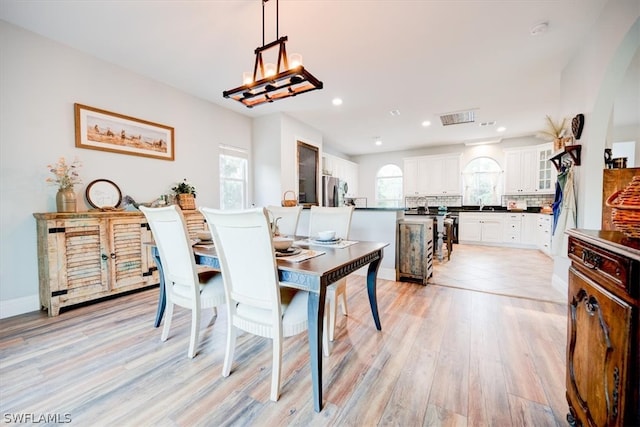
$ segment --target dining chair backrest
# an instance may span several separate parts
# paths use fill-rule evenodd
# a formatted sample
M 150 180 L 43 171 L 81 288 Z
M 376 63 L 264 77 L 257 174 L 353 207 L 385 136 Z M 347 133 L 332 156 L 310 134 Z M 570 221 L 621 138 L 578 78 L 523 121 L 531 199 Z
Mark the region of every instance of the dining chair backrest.
M 326 207 L 312 206 L 310 210 L 309 225 L 309 237 L 314 238 L 319 232 L 332 230 L 336 232 L 336 238 L 348 239 L 349 237 L 351 220 L 353 211 L 353 206 L 339 207 Z
M 270 205 L 267 208 L 270 217 L 270 221 L 274 221 L 275 219 L 280 218 L 277 223 L 280 234 L 286 236 L 295 236 L 299 220 L 300 214 L 302 210 L 303 206 L 286 207 Z
M 199 307 L 200 300 L 199 280 L 192 248 L 182 212 L 175 204 L 167 207 L 157 208 L 147 208 L 143 206 L 138 207 L 146 217 L 159 253 L 164 276 L 167 298 L 174 301 L 180 305 Z
M 279 322 L 280 316 L 280 299 L 278 275 L 267 211 L 264 207 L 240 211 L 219 210 L 203 207 L 199 209 L 205 217 L 210 228 L 220 263 L 229 307 L 235 311 L 236 303 L 272 311 L 271 315 Z M 231 313 L 232 317 L 238 313 Z

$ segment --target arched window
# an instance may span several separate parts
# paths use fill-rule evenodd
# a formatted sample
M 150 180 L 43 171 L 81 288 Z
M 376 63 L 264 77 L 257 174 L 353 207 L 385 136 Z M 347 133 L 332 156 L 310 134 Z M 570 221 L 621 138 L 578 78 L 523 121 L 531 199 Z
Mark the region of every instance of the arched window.
M 478 157 L 469 162 L 463 171 L 464 195 L 463 204 L 468 205 L 500 205 L 502 192 L 501 177 L 502 171 L 499 164 L 493 159 L 489 157 Z
M 402 177 L 402 172 L 401 168 L 393 164 L 387 164 L 380 168 L 376 176 L 376 205 L 382 207 L 398 207 L 402 206 L 402 190 L 403 186 Z

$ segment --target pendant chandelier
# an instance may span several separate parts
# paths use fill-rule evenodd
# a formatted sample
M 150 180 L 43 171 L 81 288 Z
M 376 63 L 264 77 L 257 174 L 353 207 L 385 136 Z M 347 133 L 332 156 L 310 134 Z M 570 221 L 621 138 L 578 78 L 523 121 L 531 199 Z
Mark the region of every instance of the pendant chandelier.
M 302 66 L 302 57 L 298 54 L 293 54 L 288 59 L 285 45 L 288 39 L 287 35 L 279 38 L 278 27 L 278 0 L 276 0 L 276 32 L 277 40 L 265 45 L 265 3 L 270 0 L 262 0 L 262 25 L 263 35 L 261 47 L 256 48 L 254 52 L 256 56 L 254 66 L 253 73 L 243 73 L 243 85 L 223 92 L 223 96 L 240 102 L 249 108 L 268 102 L 290 97 L 310 91 L 323 88 L 323 84 Z M 263 60 L 263 52 L 278 47 L 277 65 L 265 64 Z

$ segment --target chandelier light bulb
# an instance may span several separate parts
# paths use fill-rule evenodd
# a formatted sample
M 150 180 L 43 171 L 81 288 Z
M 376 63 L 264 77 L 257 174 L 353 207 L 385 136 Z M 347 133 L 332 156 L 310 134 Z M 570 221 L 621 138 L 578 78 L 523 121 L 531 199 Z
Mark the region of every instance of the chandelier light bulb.
M 276 75 L 276 68 L 275 64 L 271 63 L 267 63 L 265 67 L 265 78 L 270 77 L 272 77 Z
M 302 55 L 298 53 L 294 53 L 290 55 L 289 60 L 289 65 L 290 69 L 296 68 L 302 65 L 303 64 L 302 59 Z
M 243 78 L 242 76 L 243 81 L 243 85 L 245 85 L 253 83 L 253 73 L 249 72 L 243 72 Z

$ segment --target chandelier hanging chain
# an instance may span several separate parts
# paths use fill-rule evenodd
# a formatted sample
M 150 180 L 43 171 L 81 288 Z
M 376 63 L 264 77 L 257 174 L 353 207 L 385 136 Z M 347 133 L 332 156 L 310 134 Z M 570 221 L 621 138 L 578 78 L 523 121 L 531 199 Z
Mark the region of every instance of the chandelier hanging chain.
M 262 0 L 262 47 L 266 46 L 265 45 L 265 4 L 270 0 Z M 279 0 L 276 0 L 276 40 L 280 39 L 279 38 Z

